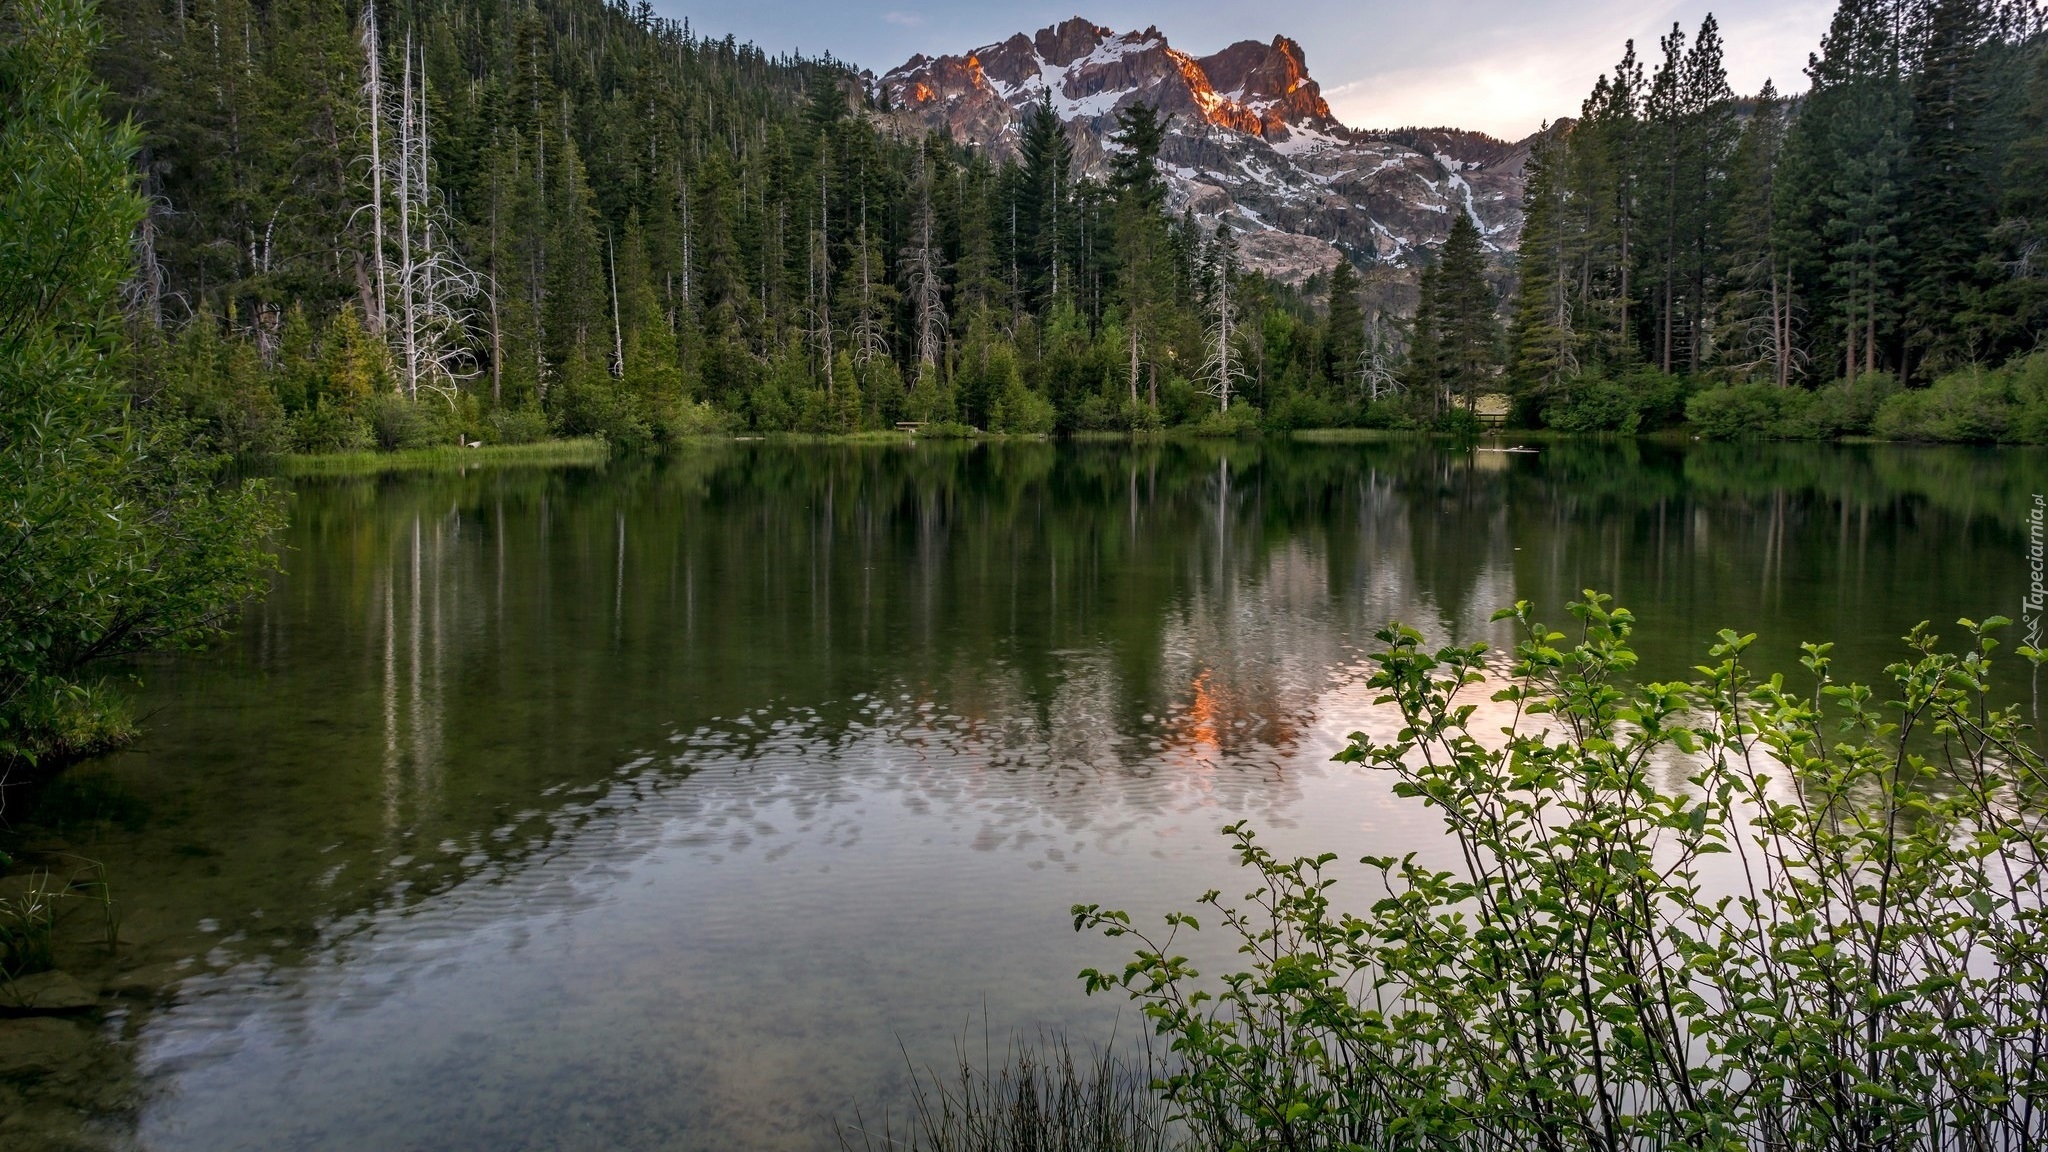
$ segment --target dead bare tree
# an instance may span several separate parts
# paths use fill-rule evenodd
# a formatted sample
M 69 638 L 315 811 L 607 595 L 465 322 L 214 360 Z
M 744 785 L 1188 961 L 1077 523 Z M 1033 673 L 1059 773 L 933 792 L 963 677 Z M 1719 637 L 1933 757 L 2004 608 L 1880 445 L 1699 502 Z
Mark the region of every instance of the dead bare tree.
M 924 151 L 920 148 L 916 159 L 913 178 L 918 190 L 913 244 L 906 249 L 907 277 L 916 320 L 919 361 L 923 364 L 936 365 L 940 359 L 949 322 L 943 305 L 941 266 L 935 213 L 932 201 L 930 179 Z
M 1218 399 L 1220 410 L 1227 413 L 1236 384 L 1248 375 L 1233 346 L 1238 337 L 1238 322 L 1235 305 L 1231 299 L 1232 281 L 1236 274 L 1236 244 L 1226 224 L 1220 224 L 1210 252 L 1215 274 L 1215 289 L 1205 342 L 1206 355 L 1198 373 L 1204 383 L 1203 392 Z
M 1364 344 L 1359 357 L 1361 383 L 1368 400 L 1375 401 L 1401 391 L 1400 377 L 1397 369 L 1400 350 L 1393 335 L 1387 328 L 1382 317 L 1376 312 L 1367 320 Z
M 388 296 L 388 267 L 383 214 L 384 195 L 383 182 L 382 127 L 387 101 L 381 70 L 381 46 L 374 0 L 365 0 L 359 40 L 365 53 L 365 78 L 362 90 L 370 129 L 371 153 L 369 158 L 371 187 L 370 209 L 372 217 L 373 245 L 376 279 L 375 314 L 368 318 L 371 331 L 383 335 L 389 313 Z
M 389 173 L 397 192 L 397 253 L 393 273 L 401 323 L 394 351 L 400 367 L 400 385 L 408 399 L 416 400 L 423 389 L 452 402 L 460 383 L 480 372 L 470 343 L 474 311 L 469 304 L 483 291 L 480 277 L 463 262 L 452 244 L 452 228 L 444 200 L 432 185 L 432 143 L 423 48 L 416 50 L 408 33 L 402 84 L 395 125 L 398 146 L 395 170 Z M 385 176 L 373 162 L 373 197 Z M 381 202 L 372 216 L 381 218 Z
M 878 257 L 869 239 L 864 179 L 863 190 L 857 236 L 858 285 L 858 303 L 852 328 L 854 360 L 864 369 L 875 360 L 889 356 L 885 310 L 879 298 L 875 274 Z

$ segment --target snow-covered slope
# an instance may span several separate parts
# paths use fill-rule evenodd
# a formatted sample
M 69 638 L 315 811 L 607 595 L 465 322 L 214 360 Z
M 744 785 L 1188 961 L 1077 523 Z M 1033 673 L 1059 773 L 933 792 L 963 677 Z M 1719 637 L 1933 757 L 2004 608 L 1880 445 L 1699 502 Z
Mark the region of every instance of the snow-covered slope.
M 1119 34 L 1079 17 L 956 56 L 914 57 L 878 80 L 896 117 L 923 127 L 937 127 L 998 155 L 1014 155 L 1024 115 L 1049 89 L 1085 171 L 1101 173 L 1116 110 L 1143 102 L 1171 118 L 1160 161 L 1169 178 L 1174 212 L 1191 206 L 1207 225 L 1231 216 L 1249 264 L 1294 283 L 1335 261 L 1339 248 L 1361 262 L 1413 267 L 1419 250 L 1441 246 L 1455 213 L 1468 214 L 1495 251 L 1512 252 L 1519 241 L 1524 167 L 1531 141 L 1512 143 L 1456 130 L 1375 132 L 1350 129 L 1336 120 L 1307 71 L 1302 47 L 1282 35 L 1267 43 L 1244 41 L 1199 59 L 1174 49 L 1156 28 Z

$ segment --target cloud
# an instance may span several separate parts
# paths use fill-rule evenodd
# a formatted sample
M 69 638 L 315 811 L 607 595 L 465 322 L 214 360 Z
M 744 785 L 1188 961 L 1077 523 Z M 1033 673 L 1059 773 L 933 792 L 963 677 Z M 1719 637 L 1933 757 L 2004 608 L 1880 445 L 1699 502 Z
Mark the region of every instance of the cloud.
M 1548 121 L 1575 116 L 1595 80 L 1619 57 L 1624 39 L 1634 38 L 1647 67 L 1656 67 L 1658 37 L 1677 19 L 1691 34 L 1704 5 L 1666 1 L 1581 18 L 1538 36 L 1525 24 L 1496 26 L 1447 46 L 1421 45 L 1398 67 L 1361 69 L 1365 74 L 1327 88 L 1325 94 L 1339 120 L 1359 128 L 1451 125 L 1515 140 Z M 1833 0 L 1784 0 L 1772 4 L 1735 3 L 1721 21 L 1732 86 L 1743 95 L 1757 91 L 1768 76 L 1782 93 L 1804 90 L 1803 63 L 1826 27 Z
M 1339 119 L 1356 127 L 1455 126 L 1513 139 L 1528 134 L 1545 122 L 1576 114 L 1599 69 L 1588 72 L 1585 61 L 1573 52 L 1523 52 L 1512 58 L 1493 58 L 1391 70 L 1335 87 L 1325 95 Z
M 885 23 L 904 28 L 915 28 L 924 24 L 924 17 L 918 13 L 899 10 L 892 10 L 883 14 L 882 19 Z

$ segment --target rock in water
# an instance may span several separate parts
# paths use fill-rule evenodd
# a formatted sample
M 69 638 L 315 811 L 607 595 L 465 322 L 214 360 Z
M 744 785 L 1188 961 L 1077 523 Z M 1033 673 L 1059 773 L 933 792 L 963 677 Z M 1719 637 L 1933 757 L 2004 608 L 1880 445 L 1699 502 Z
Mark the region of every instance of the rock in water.
M 98 999 L 68 974 L 60 971 L 51 971 L 0 981 L 0 1009 L 18 1013 L 51 1013 L 77 1011 L 97 1007 Z
M 91 1032 L 75 1021 L 44 1017 L 0 1021 L 0 1077 L 40 1076 L 59 1071 L 81 1059 L 89 1050 Z

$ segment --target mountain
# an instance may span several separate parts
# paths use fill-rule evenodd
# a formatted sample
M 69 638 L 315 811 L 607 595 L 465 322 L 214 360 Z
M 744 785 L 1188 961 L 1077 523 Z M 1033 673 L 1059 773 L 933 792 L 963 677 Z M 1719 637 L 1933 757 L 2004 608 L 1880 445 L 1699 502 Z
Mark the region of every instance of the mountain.
M 1066 124 L 1082 171 L 1101 175 L 1117 110 L 1145 102 L 1171 118 L 1160 164 L 1169 175 L 1172 211 L 1190 208 L 1207 224 L 1231 217 L 1249 265 L 1295 284 L 1333 262 L 1339 249 L 1359 262 L 1411 267 L 1418 249 L 1434 249 L 1447 237 L 1453 212 L 1470 213 L 1492 250 L 1511 253 L 1519 243 L 1524 169 L 1532 140 L 1510 142 L 1452 129 L 1360 131 L 1339 123 L 1308 73 L 1302 46 L 1282 35 L 1268 43 L 1246 40 L 1201 58 L 1174 49 L 1156 27 L 1121 34 L 1077 16 L 1029 36 L 1019 34 L 961 55 L 915 56 L 877 81 L 893 114 L 908 125 L 940 129 L 1002 157 L 1015 154 L 1023 119 L 1050 89 L 1053 108 Z

